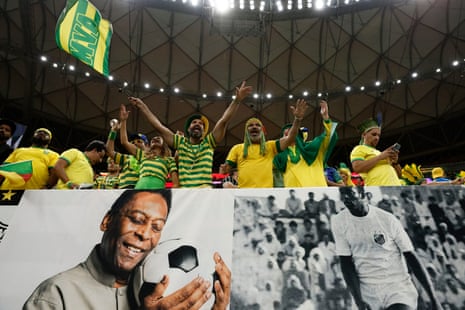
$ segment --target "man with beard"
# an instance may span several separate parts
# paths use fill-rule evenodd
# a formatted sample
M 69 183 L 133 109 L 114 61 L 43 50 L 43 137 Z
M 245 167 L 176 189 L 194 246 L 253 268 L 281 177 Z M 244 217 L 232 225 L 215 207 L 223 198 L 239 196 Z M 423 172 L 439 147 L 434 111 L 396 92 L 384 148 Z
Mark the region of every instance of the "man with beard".
M 305 100 L 299 98 L 295 106 L 291 106 L 294 118 L 294 120 L 288 134 L 277 140 L 272 140 L 266 141 L 263 124 L 258 118 L 250 118 L 245 125 L 244 143 L 233 146 L 230 151 L 226 159 L 227 169 L 238 168 L 238 186 L 241 188 L 269 188 L 274 186 L 273 177 L 273 159 L 275 155 L 284 150 L 294 142 L 299 130 L 302 119 L 308 106 Z
M 180 187 L 186 188 L 203 187 L 212 187 L 212 176 L 213 156 L 214 150 L 218 143 L 224 138 L 227 126 L 229 122 L 238 109 L 242 101 L 251 93 L 252 89 L 243 82 L 240 87 L 236 87 L 236 96 L 213 128 L 212 132 L 208 133 L 208 120 L 205 116 L 198 114 L 193 115 L 187 119 L 185 126 L 185 135 L 176 134 L 168 128 L 164 126 L 158 118 L 153 114 L 145 103 L 139 98 L 129 97 L 130 103 L 140 109 L 142 113 L 146 116 L 148 120 L 161 135 L 169 146 L 177 150 Z
M 136 269 L 158 244 L 167 219 L 171 204 L 171 190 L 126 190 L 117 199 L 101 221 L 100 228 L 103 233 L 101 242 L 95 246 L 86 260 L 73 268 L 58 274 L 42 282 L 25 303 L 23 310 L 42 309 L 117 309 L 121 310 L 138 309 L 198 309 L 213 296 L 211 286 L 208 280 L 198 277 L 168 296 L 162 296 L 169 284 L 169 278 L 166 274 L 161 281 L 147 295 L 143 296 L 143 307 L 137 307 L 135 298 L 132 294 L 133 289 L 131 280 Z M 231 272 L 218 253 L 215 253 L 213 258 L 215 262 L 215 270 L 219 278 L 213 284 L 213 289 L 215 301 L 212 310 L 226 310 L 230 297 Z
M 0 164 L 2 164 L 5 160 L 11 153 L 14 150 L 7 143 L 7 142 L 11 137 L 14 133 L 16 129 L 16 126 L 14 122 L 7 119 L 0 119 Z
M 121 141 L 124 148 L 140 162 L 139 178 L 135 186 L 135 189 L 158 189 L 165 188 L 168 177 L 170 175 L 173 183 L 173 187 L 179 187 L 178 175 L 176 163 L 174 159 L 171 155 L 171 150 L 160 135 L 152 138 L 149 145 L 144 149 L 139 148 L 129 142 L 126 128 L 126 124 L 129 113 L 126 109 L 125 105 L 121 105 L 120 110 L 121 129 L 120 127 Z
M 363 187 L 339 187 L 340 197 L 346 208 L 332 217 L 331 226 L 336 246 L 336 253 L 339 257 L 343 276 L 358 308 L 362 310 L 369 309 L 410 310 L 417 309 L 418 293 L 408 272 L 409 268 L 421 284 L 430 298 L 430 309 L 442 309 L 427 273 L 414 252 L 412 243 L 398 219 L 390 213 L 365 203 L 365 195 Z
M 32 139 L 32 145 L 29 147 L 18 148 L 11 153 L 9 157 L 5 161 L 5 163 L 14 163 L 28 160 L 32 160 L 32 177 L 24 184 L 24 189 L 38 189 L 51 188 L 47 183 L 50 176 L 50 172 L 56 163 L 59 157 L 59 154 L 47 148 L 51 142 L 52 134 L 48 128 L 40 128 L 35 130 Z

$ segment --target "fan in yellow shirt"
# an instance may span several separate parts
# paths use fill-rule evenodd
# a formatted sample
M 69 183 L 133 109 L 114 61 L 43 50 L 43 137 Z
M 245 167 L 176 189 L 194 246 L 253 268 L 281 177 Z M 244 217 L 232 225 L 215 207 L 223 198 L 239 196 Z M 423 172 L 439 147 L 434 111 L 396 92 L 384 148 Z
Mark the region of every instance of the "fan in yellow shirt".
M 284 187 L 326 187 L 327 183 L 324 172 L 325 165 L 337 141 L 338 137 L 336 131 L 337 123 L 331 121 L 329 117 L 328 106 L 326 100 L 320 100 L 320 112 L 323 118 L 323 125 L 325 130 L 322 134 L 307 142 L 304 135 L 305 132 L 301 132 L 296 138 L 294 143 L 274 157 L 273 163 L 276 168 L 276 173 L 282 173 Z M 290 125 L 286 125 L 283 129 L 283 136 L 288 135 Z

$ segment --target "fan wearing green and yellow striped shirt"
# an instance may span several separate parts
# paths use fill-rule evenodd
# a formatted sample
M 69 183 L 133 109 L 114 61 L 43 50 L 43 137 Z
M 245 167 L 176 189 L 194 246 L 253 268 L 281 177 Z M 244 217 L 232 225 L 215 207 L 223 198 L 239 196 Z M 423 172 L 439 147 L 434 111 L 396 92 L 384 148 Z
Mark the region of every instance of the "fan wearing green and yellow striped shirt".
M 119 122 L 116 121 L 111 123 L 111 129 L 106 143 L 106 147 L 107 155 L 115 161 L 121 168 L 118 178 L 119 178 L 119 182 L 118 189 L 133 189 L 139 179 L 140 164 L 138 160 L 133 155 L 120 153 L 115 151 L 115 140 L 120 126 Z M 138 133 L 130 136 L 129 141 L 135 146 L 140 149 L 144 149 L 148 145 L 148 141 L 145 135 Z
M 171 151 L 169 147 L 161 136 L 156 136 L 151 139 L 149 145 L 143 149 L 137 147 L 133 144 L 129 142 L 126 127 L 126 122 L 129 115 L 129 111 L 127 111 L 125 105 L 121 105 L 120 110 L 121 129 L 120 127 L 121 142 L 128 152 L 136 158 L 140 164 L 139 179 L 135 185 L 135 189 L 161 189 L 166 187 L 166 181 L 170 175 L 173 183 L 173 187 L 179 187 L 178 175 L 176 163 L 174 159 L 171 155 Z
M 245 80 L 236 90 L 235 97 L 226 109 L 221 117 L 217 122 L 212 131 L 208 133 L 209 122 L 205 116 L 198 114 L 193 115 L 187 119 L 185 126 L 185 136 L 176 134 L 164 125 L 159 119 L 140 98 L 129 97 L 129 102 L 140 110 L 157 131 L 158 131 L 169 146 L 177 150 L 178 156 L 178 168 L 180 188 L 187 188 L 212 187 L 212 177 L 213 155 L 216 145 L 224 138 L 228 123 L 239 108 L 241 102 L 252 92 L 252 86 L 246 86 Z

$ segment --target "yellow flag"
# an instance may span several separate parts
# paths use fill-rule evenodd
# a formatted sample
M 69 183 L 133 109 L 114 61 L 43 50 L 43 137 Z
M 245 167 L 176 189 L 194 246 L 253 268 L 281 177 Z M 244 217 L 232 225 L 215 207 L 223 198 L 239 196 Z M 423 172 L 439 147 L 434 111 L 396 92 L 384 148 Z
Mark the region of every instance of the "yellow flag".
M 109 76 L 108 60 L 109 56 L 111 36 L 113 32 L 111 22 L 102 18 L 100 13 L 94 5 L 87 0 L 68 0 L 66 6 L 60 16 L 57 23 L 55 36 L 58 47 L 90 66 L 95 70 L 105 76 Z

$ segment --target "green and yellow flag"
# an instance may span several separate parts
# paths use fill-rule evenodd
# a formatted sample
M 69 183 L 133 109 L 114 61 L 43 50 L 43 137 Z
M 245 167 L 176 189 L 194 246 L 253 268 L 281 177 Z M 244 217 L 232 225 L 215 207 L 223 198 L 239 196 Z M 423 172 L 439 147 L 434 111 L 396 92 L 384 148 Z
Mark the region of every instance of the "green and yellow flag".
M 108 60 L 110 48 L 110 43 L 113 30 L 110 22 L 102 18 L 100 13 L 94 5 L 86 0 L 68 0 L 66 5 L 59 18 L 57 23 L 55 36 L 58 47 L 90 66 L 95 70 L 105 76 L 109 76 Z
M 27 161 L 22 161 L 14 163 L 9 163 L 0 165 L 0 178 L 4 180 L 0 184 L 0 189 L 24 189 L 26 182 L 32 177 L 33 169 L 32 164 L 32 160 L 25 160 Z

